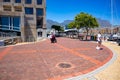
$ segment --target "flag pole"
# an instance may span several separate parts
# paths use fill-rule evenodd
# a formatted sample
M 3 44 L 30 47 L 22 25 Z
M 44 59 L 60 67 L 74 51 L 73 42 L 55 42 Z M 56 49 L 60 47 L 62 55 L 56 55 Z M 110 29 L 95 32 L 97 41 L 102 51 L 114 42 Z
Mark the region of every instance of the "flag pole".
M 111 34 L 113 34 L 113 0 L 111 0 Z

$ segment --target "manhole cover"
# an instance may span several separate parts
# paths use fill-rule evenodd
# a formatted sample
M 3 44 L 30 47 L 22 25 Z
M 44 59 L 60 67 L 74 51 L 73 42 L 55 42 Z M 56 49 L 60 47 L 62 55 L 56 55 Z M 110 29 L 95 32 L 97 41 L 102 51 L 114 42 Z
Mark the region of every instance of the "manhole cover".
M 71 64 L 67 63 L 61 63 L 57 65 L 61 68 L 71 68 Z

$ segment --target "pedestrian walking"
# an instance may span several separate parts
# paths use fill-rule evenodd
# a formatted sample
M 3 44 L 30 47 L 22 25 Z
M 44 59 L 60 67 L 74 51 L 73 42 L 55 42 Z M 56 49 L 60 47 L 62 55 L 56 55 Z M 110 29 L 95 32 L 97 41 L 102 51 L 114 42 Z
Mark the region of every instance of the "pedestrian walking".
M 101 33 L 99 32 L 97 36 L 97 44 L 98 42 L 96 49 L 99 50 L 101 49 L 102 39 Z

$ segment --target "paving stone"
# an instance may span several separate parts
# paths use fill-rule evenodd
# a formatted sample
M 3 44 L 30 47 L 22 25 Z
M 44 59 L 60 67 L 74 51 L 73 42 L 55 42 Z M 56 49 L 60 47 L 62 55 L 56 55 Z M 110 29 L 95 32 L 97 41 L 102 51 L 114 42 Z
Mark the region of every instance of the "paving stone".
M 109 61 L 112 57 L 112 53 L 109 49 L 104 46 L 102 46 L 103 50 L 96 50 L 95 48 L 97 44 L 89 41 L 80 41 L 76 39 L 62 38 L 57 38 L 57 43 L 52 43 L 48 40 L 31 44 L 25 44 L 21 45 L 11 46 L 4 48 L 0 48 L 0 80 L 47 80 L 62 80 L 64 79 L 82 75 L 90 72 L 102 66 Z M 60 68 L 58 65 L 61 63 L 66 63 L 71 65 L 71 67 L 69 68 Z

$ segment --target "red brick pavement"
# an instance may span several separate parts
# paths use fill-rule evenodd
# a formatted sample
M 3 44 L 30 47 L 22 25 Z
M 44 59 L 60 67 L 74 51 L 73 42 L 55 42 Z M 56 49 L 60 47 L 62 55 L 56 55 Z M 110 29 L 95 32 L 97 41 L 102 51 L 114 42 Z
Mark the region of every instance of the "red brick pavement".
M 83 74 L 89 73 L 89 72 L 94 70 L 98 68 L 106 63 L 111 59 L 113 54 L 112 53 L 109 49 L 103 46 L 103 50 L 96 50 L 95 48 L 97 44 L 92 42 L 86 41 L 80 41 L 75 39 L 61 38 L 56 39 L 58 40 L 57 43 L 50 43 L 50 41 L 48 40 L 41 42 L 30 44 L 20 45 L 16 46 L 12 46 L 4 48 L 0 48 L 0 80 L 60 80 L 71 77 L 76 76 Z M 71 67 L 69 68 L 62 68 L 58 65 L 61 63 L 66 63 L 71 65 Z

